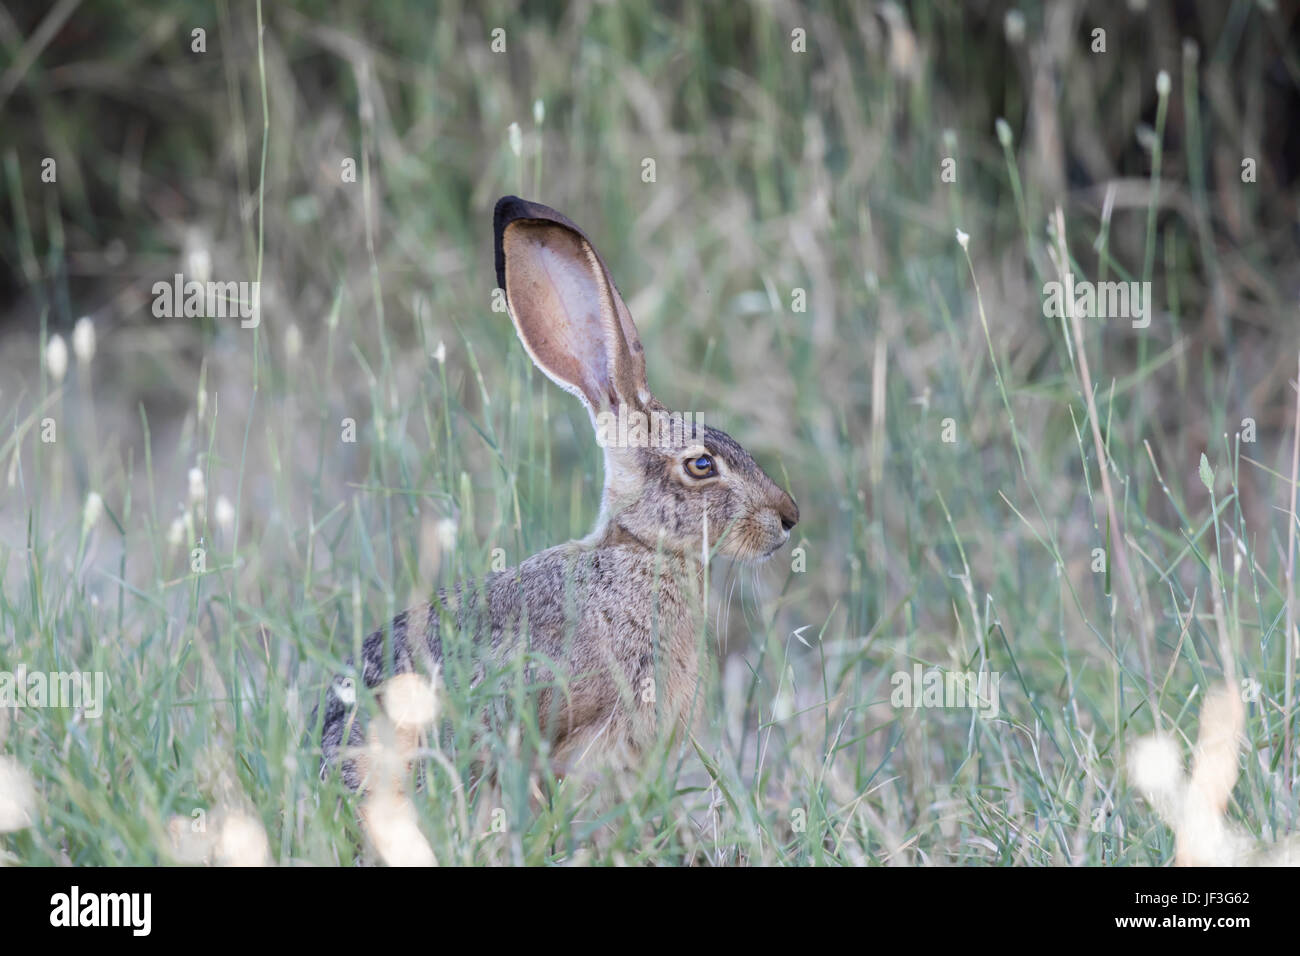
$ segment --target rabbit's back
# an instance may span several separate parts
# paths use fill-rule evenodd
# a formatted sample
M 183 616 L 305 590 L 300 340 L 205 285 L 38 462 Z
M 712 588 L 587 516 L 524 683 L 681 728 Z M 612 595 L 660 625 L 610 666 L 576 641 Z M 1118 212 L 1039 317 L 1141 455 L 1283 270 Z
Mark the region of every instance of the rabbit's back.
M 538 725 L 551 744 L 556 772 L 569 772 L 580 759 L 628 760 L 649 745 L 670 722 L 684 721 L 696 700 L 699 605 L 699 570 L 680 557 L 654 552 L 636 543 L 593 547 L 571 542 L 533 555 L 518 566 L 439 594 L 432 603 L 405 611 L 363 641 L 360 674 L 367 687 L 376 687 L 395 674 L 438 669 L 444 684 L 472 688 L 521 657 L 526 685 L 535 688 Z M 322 741 L 326 763 L 336 760 L 346 738 L 348 748 L 361 748 L 366 738 L 345 679 L 337 679 L 328 691 Z M 343 770 L 349 786 L 359 786 L 354 765 L 345 759 Z

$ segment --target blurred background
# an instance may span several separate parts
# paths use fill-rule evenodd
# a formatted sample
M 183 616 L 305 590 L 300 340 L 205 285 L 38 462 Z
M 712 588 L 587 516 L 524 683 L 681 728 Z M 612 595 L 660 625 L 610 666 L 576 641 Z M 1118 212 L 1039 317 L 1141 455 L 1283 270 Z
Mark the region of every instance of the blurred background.
M 491 209 L 512 192 L 562 209 L 600 248 L 638 324 L 656 393 L 734 434 L 800 503 L 794 547 L 755 574 L 732 568 L 716 576 L 718 720 L 710 738 L 763 808 L 785 820 L 794 803 L 863 834 L 844 862 L 1162 862 L 1171 843 L 1121 779 L 1122 740 L 1153 725 L 1151 681 L 1168 722 L 1194 736 L 1196 691 L 1225 666 L 1207 601 L 1217 559 L 1247 558 L 1232 587 L 1238 670 L 1264 685 L 1251 716 L 1252 797 L 1233 810 L 1261 840 L 1294 818 L 1294 721 L 1283 616 L 1300 299 L 1300 5 L 1276 0 L 1008 3 L 265 3 L 239 1 L 57 3 L 0 5 L 0 583 L 0 660 L 74 660 L 106 668 L 134 707 L 114 737 L 112 717 L 84 743 L 80 766 L 41 757 L 71 732 L 57 721 L 10 741 L 50 781 L 86 780 L 131 751 L 161 818 L 208 785 L 187 759 L 164 781 L 153 769 L 169 746 L 239 753 L 232 772 L 289 855 L 326 852 L 294 837 L 259 793 L 300 801 L 312 773 L 257 757 L 289 747 L 355 635 L 439 587 L 585 532 L 598 510 L 601 465 L 581 408 L 532 369 L 493 297 Z M 1074 341 L 1042 308 L 1058 242 L 1048 223 L 1058 206 L 1078 276 L 1152 282 L 1151 326 L 1089 319 L 1084 336 L 1131 564 L 1144 592 L 1146 623 L 1133 624 L 1093 551 L 1113 552 Z M 913 664 L 1006 671 L 1002 723 L 978 729 L 961 713 L 914 718 L 888 706 L 890 672 Z M 154 315 L 154 285 L 173 277 L 261 282 L 260 323 Z M 1197 467 L 1204 452 L 1217 475 L 1222 539 Z M 213 712 L 185 707 L 209 655 Z M 93 840 L 71 838 L 73 859 L 100 860 Z M 218 711 L 234 721 L 218 749 L 211 731 Z M 150 857 L 143 835 L 116 858 Z

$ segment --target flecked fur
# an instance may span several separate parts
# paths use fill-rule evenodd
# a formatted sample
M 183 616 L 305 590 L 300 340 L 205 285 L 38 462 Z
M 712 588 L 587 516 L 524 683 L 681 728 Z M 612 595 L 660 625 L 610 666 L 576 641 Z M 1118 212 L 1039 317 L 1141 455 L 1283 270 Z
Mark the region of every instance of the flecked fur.
M 526 682 L 534 688 L 537 723 L 550 745 L 552 769 L 562 775 L 591 764 L 633 765 L 646 749 L 675 726 L 689 728 L 698 715 L 705 545 L 742 560 L 764 558 L 784 544 L 799 514 L 793 499 L 767 476 L 740 444 L 720 430 L 696 423 L 656 446 L 605 447 L 605 482 L 598 524 L 587 537 L 542 551 L 510 569 L 439 594 L 429 605 L 410 609 L 364 639 L 360 675 L 367 687 L 376 687 L 393 674 L 440 667 L 442 680 L 478 683 L 524 654 Z M 622 405 L 643 413 L 667 411 L 646 386 L 644 355 L 635 327 L 597 252 L 572 222 L 548 207 L 505 196 L 495 213 L 497 270 L 517 332 L 535 363 L 553 380 L 582 399 L 593 419 Z M 354 789 L 365 787 L 364 739 L 350 677 L 336 676 L 326 694 L 322 739 L 325 768 L 340 762 L 345 781 Z M 718 474 L 703 480 L 691 476 L 683 462 L 709 454 Z

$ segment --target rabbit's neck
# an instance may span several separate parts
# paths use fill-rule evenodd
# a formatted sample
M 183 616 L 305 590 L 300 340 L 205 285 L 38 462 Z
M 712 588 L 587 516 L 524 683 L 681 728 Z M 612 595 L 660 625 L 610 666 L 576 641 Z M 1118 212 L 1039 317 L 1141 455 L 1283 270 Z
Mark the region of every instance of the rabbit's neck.
M 599 549 L 628 547 L 639 548 L 657 557 L 660 562 L 666 565 L 679 565 L 692 573 L 693 578 L 702 579 L 704 569 L 698 555 L 688 555 L 674 549 L 666 548 L 657 540 L 649 540 L 624 526 L 617 519 L 605 523 L 589 536 L 579 542 L 580 546 L 589 549 Z
M 649 551 L 656 551 L 655 543 L 646 541 L 616 520 L 611 520 L 606 522 L 584 541 L 589 547 L 600 548 L 627 547 L 639 547 Z

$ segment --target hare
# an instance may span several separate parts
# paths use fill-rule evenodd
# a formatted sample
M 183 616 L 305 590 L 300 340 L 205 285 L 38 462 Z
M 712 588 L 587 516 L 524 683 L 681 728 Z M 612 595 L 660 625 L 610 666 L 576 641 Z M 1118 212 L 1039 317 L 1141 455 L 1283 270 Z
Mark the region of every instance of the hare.
M 587 536 L 532 555 L 518 566 L 439 594 L 430 604 L 406 611 L 363 641 L 361 677 L 372 688 L 397 673 L 441 667 L 444 682 L 461 673 L 472 687 L 490 670 L 525 655 L 536 723 L 549 747 L 552 769 L 558 778 L 589 762 L 633 766 L 648 747 L 678 726 L 689 731 L 699 708 L 699 650 L 707 554 L 717 552 L 746 561 L 767 558 L 786 542 L 800 515 L 796 504 L 735 440 L 720 430 L 676 416 L 673 428 L 656 428 L 651 442 L 642 423 L 667 420 L 668 410 L 647 388 L 644 352 L 633 320 L 596 249 L 574 222 L 546 206 L 508 195 L 497 202 L 494 217 L 496 271 L 515 330 L 535 366 L 586 406 L 604 453 L 604 485 L 597 524 Z M 357 720 L 355 684 L 338 676 L 328 690 L 322 727 L 323 771 L 341 760 L 344 780 L 354 790 L 365 786 L 363 761 L 351 758 L 367 737 Z

